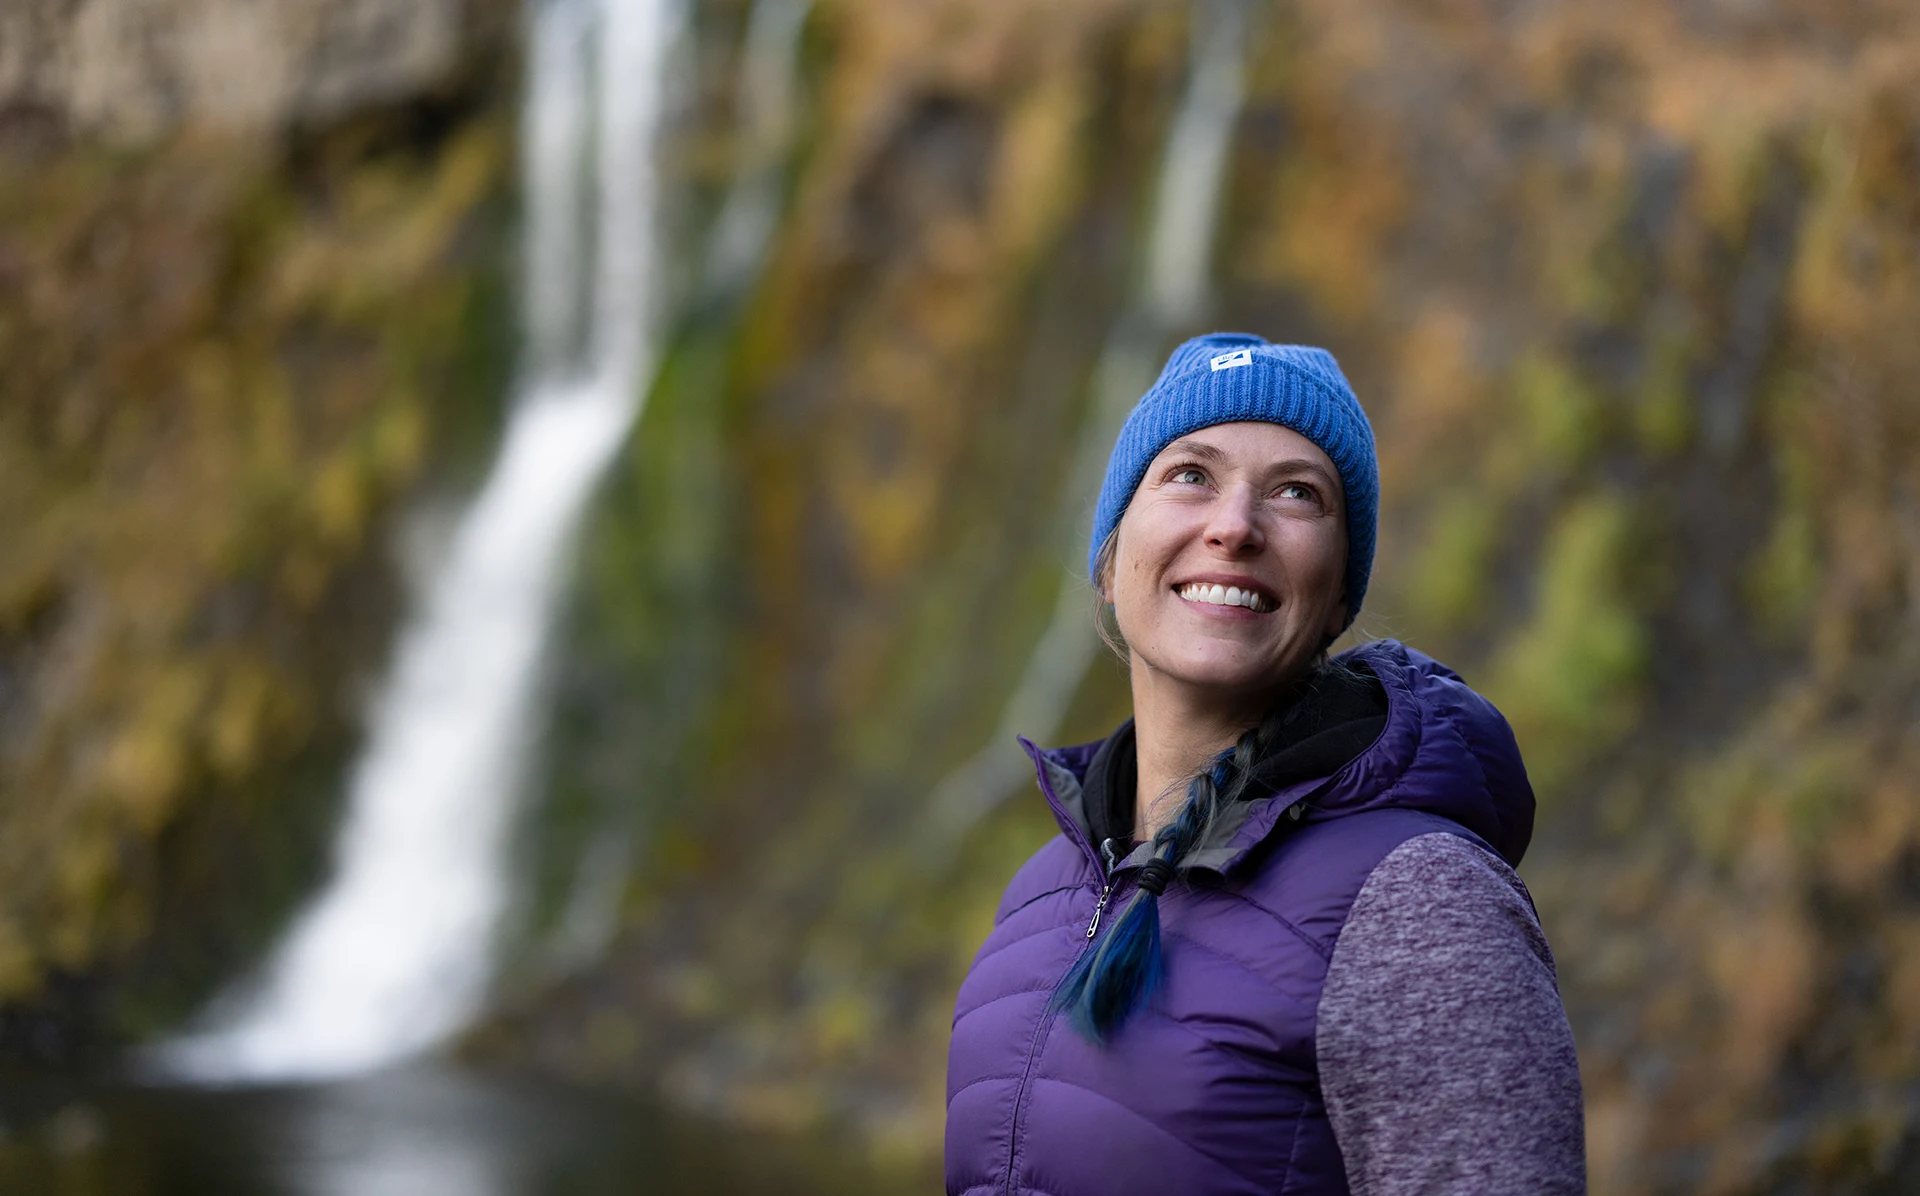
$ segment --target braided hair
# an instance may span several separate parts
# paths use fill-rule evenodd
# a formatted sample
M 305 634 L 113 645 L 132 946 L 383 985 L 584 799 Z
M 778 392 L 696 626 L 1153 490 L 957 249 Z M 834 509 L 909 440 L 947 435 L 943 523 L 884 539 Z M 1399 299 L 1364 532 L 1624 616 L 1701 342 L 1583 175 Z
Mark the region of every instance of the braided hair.
M 1251 782 L 1254 767 L 1283 743 L 1302 702 L 1282 702 L 1190 780 L 1185 801 L 1172 819 L 1154 835 L 1152 855 L 1142 868 L 1137 888 L 1105 940 L 1079 958 L 1052 993 L 1050 1009 L 1065 1013 L 1078 1032 L 1089 1041 L 1104 1045 L 1157 990 L 1163 978 L 1158 901 L 1168 882 L 1183 868 L 1226 808 L 1242 798 Z M 1095 558 L 1096 595 L 1095 622 L 1102 641 L 1124 662 L 1129 654 L 1113 618 L 1105 588 L 1118 553 L 1118 526 L 1103 539 Z M 1319 687 L 1329 670 L 1343 667 L 1328 660 L 1331 635 L 1322 644 L 1302 688 L 1307 694 Z
M 1293 712 L 1292 704 L 1282 704 L 1190 780 L 1185 800 L 1173 818 L 1154 835 L 1152 857 L 1142 869 L 1137 888 L 1106 939 L 1093 950 L 1084 953 L 1055 989 L 1049 1004 L 1055 1012 L 1065 1012 L 1078 1032 L 1089 1041 L 1105 1045 L 1138 1007 L 1152 997 L 1163 979 L 1158 899 L 1170 879 L 1179 872 L 1224 810 L 1241 798 L 1250 783 L 1254 766 L 1282 741 Z

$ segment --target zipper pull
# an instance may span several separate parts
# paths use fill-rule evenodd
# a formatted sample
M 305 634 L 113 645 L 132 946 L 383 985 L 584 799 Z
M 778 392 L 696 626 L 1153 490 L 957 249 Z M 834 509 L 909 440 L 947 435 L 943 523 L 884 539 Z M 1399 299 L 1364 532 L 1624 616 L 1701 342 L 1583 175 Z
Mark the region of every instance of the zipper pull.
M 1107 904 L 1113 888 L 1113 882 L 1109 881 L 1103 889 L 1086 932 L 1086 938 L 1089 942 L 1094 939 L 1098 929 L 1102 914 Z

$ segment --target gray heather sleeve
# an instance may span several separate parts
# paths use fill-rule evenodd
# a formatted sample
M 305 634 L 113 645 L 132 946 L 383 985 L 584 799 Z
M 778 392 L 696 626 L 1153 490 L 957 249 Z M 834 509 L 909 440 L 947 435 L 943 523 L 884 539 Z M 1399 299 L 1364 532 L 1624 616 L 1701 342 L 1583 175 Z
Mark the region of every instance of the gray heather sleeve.
M 1355 1196 L 1562 1196 L 1586 1191 L 1582 1099 L 1573 1039 L 1557 988 L 1552 957 L 1523 883 L 1505 863 L 1456 835 L 1439 833 L 1412 838 L 1385 858 L 1365 882 L 1336 943 L 1319 1006 L 1317 1048 L 1324 1097 Z

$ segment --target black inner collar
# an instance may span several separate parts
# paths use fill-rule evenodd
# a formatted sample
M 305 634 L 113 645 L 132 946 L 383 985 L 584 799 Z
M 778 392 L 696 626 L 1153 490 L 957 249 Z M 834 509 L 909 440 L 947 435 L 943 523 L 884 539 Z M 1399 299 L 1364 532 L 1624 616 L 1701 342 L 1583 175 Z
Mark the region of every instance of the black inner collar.
M 1253 766 L 1253 781 L 1243 792 L 1243 799 L 1251 800 L 1296 783 L 1331 775 L 1371 745 L 1385 727 L 1388 701 L 1380 681 L 1362 664 L 1330 663 L 1319 668 L 1284 716 L 1278 744 Z M 1137 754 L 1133 720 L 1128 719 L 1097 748 L 1083 782 L 1084 806 L 1095 846 L 1111 838 L 1118 856 L 1131 850 L 1138 781 Z

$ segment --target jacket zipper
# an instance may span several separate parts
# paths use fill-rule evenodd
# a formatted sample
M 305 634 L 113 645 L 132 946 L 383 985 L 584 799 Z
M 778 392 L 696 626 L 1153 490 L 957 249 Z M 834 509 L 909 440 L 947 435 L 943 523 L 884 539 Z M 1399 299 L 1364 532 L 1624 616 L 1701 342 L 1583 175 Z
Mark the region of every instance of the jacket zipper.
M 1085 938 L 1089 943 L 1095 938 L 1103 912 L 1107 904 L 1115 883 L 1109 880 L 1103 889 L 1101 893 L 1086 931 Z
M 1103 839 L 1100 848 L 1100 853 L 1104 861 L 1107 880 L 1102 890 L 1086 932 L 1086 938 L 1089 943 L 1095 938 L 1101 919 L 1116 882 L 1114 878 L 1118 865 L 1112 838 Z
M 1050 1007 L 1044 1011 L 1035 1032 L 1015 1099 L 1009 1135 L 1008 1165 L 1006 1173 L 1005 1196 L 1015 1196 L 1015 1169 L 1024 1100 L 1033 1068 L 1057 1014 Z M 1101 842 L 1100 853 L 1105 865 L 1104 884 L 1085 935 L 1086 943 L 1069 966 L 1069 973 L 1092 947 L 1103 914 L 1117 881 L 1113 874 L 1117 866 L 1110 838 Z

